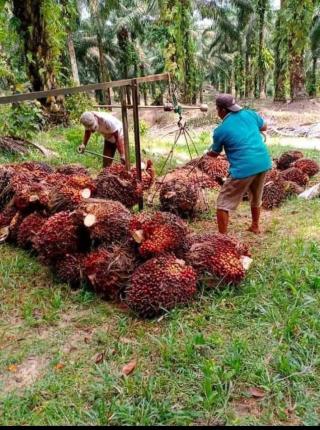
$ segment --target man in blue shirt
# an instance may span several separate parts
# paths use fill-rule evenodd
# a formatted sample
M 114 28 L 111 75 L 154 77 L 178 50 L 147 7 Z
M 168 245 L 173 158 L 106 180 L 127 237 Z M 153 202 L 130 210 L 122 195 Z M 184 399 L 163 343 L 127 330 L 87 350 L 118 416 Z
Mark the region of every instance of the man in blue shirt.
M 266 130 L 266 125 L 260 115 L 251 110 L 243 109 L 237 105 L 233 96 L 229 94 L 220 94 L 216 100 L 217 110 L 219 117 L 224 121 L 214 130 L 213 139 L 213 143 L 209 150 L 208 155 L 215 157 L 224 149 L 230 165 L 229 176 L 222 188 L 217 201 L 217 219 L 219 232 L 225 234 L 227 233 L 229 219 L 229 212 L 236 209 L 242 200 L 245 193 L 248 192 L 250 198 L 252 218 L 252 225 L 248 230 L 256 234 L 260 234 L 259 222 L 261 210 L 262 197 L 266 173 L 272 166 L 272 161 L 267 148 L 261 136 L 261 132 Z

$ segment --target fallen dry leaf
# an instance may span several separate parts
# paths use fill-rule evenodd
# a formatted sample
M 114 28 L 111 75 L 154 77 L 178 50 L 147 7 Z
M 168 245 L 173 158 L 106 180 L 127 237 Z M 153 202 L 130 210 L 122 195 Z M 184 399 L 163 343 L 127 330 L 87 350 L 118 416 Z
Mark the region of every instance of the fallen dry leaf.
M 95 356 L 94 360 L 96 364 L 99 364 L 103 362 L 105 357 L 105 352 L 101 352 L 103 353 L 99 353 Z
M 17 371 L 17 366 L 15 365 L 9 365 L 7 369 L 9 372 L 16 373 Z
M 266 393 L 263 389 L 255 387 L 250 387 L 249 389 L 249 393 L 254 397 L 263 399 L 266 395 Z
M 127 376 L 133 372 L 137 365 L 137 361 L 138 360 L 134 359 L 131 361 L 126 365 L 122 368 L 122 373 Z
M 55 367 L 56 370 L 60 370 L 64 368 L 66 366 L 64 364 L 60 363 L 58 363 Z

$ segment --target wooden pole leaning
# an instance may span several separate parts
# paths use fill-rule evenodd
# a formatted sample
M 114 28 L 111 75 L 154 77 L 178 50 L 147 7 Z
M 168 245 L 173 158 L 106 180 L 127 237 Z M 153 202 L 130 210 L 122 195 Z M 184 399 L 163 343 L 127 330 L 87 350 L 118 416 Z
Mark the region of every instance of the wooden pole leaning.
M 126 170 L 129 171 L 130 169 L 130 150 L 129 141 L 128 120 L 127 111 L 126 96 L 126 92 L 125 87 L 120 88 L 121 102 L 121 106 L 122 118 L 123 126 L 124 142 L 125 158 L 126 166 Z

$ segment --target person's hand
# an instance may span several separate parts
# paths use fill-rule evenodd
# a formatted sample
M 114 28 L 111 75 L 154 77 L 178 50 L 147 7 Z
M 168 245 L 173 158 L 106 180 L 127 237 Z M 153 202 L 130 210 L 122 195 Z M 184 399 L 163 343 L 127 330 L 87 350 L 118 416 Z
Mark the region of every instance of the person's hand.
M 125 157 L 120 157 L 121 164 L 124 165 L 126 164 Z
M 86 146 L 83 144 L 81 144 L 78 148 L 78 153 L 83 154 L 85 151 Z

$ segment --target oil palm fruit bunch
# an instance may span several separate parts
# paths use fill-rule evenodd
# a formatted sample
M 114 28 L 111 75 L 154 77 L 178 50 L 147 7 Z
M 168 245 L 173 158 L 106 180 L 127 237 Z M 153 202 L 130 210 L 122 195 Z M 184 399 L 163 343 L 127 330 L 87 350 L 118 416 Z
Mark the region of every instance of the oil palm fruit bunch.
M 57 277 L 60 281 L 69 284 L 73 287 L 78 287 L 81 283 L 81 282 L 84 277 L 84 271 L 83 267 L 85 258 L 85 255 L 81 253 L 74 253 L 72 254 L 67 254 L 62 258 L 56 261 L 54 265 L 54 270 Z
M 303 187 L 308 183 L 309 179 L 308 175 L 298 168 L 296 167 L 292 167 L 285 170 L 281 172 L 281 178 L 285 180 L 286 181 L 290 181 L 294 182 Z
M 302 152 L 295 150 L 291 150 L 293 151 L 288 151 L 283 153 L 279 158 L 276 163 L 279 170 L 284 170 L 288 169 L 291 165 L 293 163 L 304 156 Z
M 264 187 L 262 201 L 262 207 L 269 210 L 280 206 L 286 198 L 285 181 L 281 179 L 267 182 Z
M 236 284 L 240 282 L 244 279 L 245 275 L 244 257 L 250 257 L 250 252 L 248 246 L 240 242 L 236 239 L 219 233 L 206 233 L 204 234 L 195 234 L 188 236 L 186 241 L 188 245 L 188 249 L 185 254 L 185 258 L 188 263 L 192 265 L 197 272 L 199 276 L 207 274 L 215 276 L 222 282 Z
M 124 290 L 128 285 L 132 273 L 137 266 L 137 260 L 132 250 L 127 246 L 123 244 L 115 244 L 107 248 L 105 247 L 95 250 L 88 254 L 84 260 L 84 270 L 86 276 L 96 293 L 97 293 L 107 299 L 117 300 L 120 299 Z
M 80 206 L 78 212 L 81 214 L 84 226 L 88 229 L 91 240 L 101 243 L 121 242 L 126 241 L 129 235 L 129 223 L 131 219 L 131 213 L 127 208 L 118 201 L 94 199 L 94 202 L 84 203 Z
M 173 214 L 165 212 L 158 212 L 154 213 L 141 213 L 133 217 L 129 226 L 131 234 L 133 238 L 139 246 L 139 252 L 143 257 L 147 257 L 179 249 L 182 245 L 185 237 L 188 232 L 187 226 L 181 218 Z
M 114 165 L 104 169 L 98 176 L 96 180 L 97 196 L 99 198 L 110 200 L 118 201 L 128 208 L 132 207 L 138 203 L 143 194 L 143 185 L 131 171 L 127 172 L 124 165 Z
M 301 158 L 292 164 L 292 168 L 293 167 L 300 169 L 303 173 L 307 174 L 310 179 L 312 177 L 319 173 L 320 169 L 320 167 L 318 163 L 314 160 L 306 158 Z
M 49 265 L 62 258 L 67 254 L 72 254 L 78 251 L 79 247 L 79 242 L 81 239 L 79 234 L 81 223 L 80 217 L 74 212 L 65 211 L 55 214 L 46 220 L 46 221 L 42 226 L 35 239 L 35 248 L 39 256 L 40 261 Z
M 178 181 L 173 180 L 163 184 L 160 191 L 160 196 L 161 210 L 171 212 L 182 217 L 193 216 L 196 210 L 200 195 L 200 191 L 199 186 L 195 184 L 190 182 Z
M 33 248 L 37 236 L 43 225 L 46 221 L 47 218 L 40 213 L 34 212 L 24 218 L 18 229 L 17 242 L 20 247 L 24 249 L 28 249 Z
M 177 259 L 173 254 L 165 254 L 149 260 L 137 268 L 132 275 L 130 286 L 127 290 L 126 302 L 131 310 L 132 310 L 140 316 L 144 318 L 151 318 L 156 316 L 177 306 L 184 305 L 192 301 L 197 291 L 196 286 L 197 277 L 196 273 L 192 267 L 187 265 L 185 261 Z

